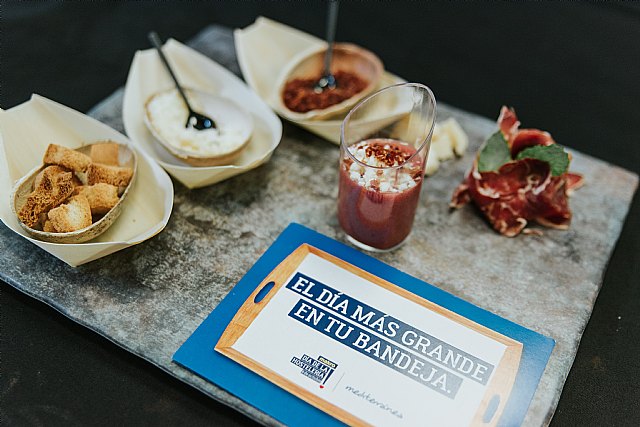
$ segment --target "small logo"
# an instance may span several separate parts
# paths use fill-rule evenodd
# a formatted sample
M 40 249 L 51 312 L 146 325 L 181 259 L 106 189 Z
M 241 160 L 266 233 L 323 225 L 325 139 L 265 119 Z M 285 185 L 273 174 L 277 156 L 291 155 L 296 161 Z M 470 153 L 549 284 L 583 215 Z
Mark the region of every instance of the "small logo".
M 319 356 L 315 359 L 308 355 L 305 354 L 299 358 L 294 356 L 291 360 L 291 363 L 301 368 L 301 374 L 320 384 L 320 388 L 324 388 L 324 385 L 329 378 L 338 366 L 337 363 L 331 361 L 323 356 Z

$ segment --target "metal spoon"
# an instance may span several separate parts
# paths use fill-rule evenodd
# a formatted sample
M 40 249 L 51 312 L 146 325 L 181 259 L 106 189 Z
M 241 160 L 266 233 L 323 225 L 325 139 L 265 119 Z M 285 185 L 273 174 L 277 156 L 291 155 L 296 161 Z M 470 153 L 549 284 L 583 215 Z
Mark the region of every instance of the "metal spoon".
M 330 69 L 333 51 L 337 21 L 339 0 L 329 0 L 329 8 L 327 20 L 327 28 L 326 39 L 328 46 L 324 59 L 324 66 L 323 75 L 314 87 L 314 92 L 319 93 L 326 89 L 334 89 L 337 84 L 336 80 Z
M 217 127 L 215 122 L 210 118 L 192 109 L 185 94 L 165 56 L 162 51 L 162 43 L 157 33 L 153 31 L 148 34 L 148 38 L 152 45 L 156 48 L 163 63 L 173 80 L 179 93 L 186 105 L 188 110 L 188 117 L 184 128 L 191 127 L 197 130 L 216 129 Z

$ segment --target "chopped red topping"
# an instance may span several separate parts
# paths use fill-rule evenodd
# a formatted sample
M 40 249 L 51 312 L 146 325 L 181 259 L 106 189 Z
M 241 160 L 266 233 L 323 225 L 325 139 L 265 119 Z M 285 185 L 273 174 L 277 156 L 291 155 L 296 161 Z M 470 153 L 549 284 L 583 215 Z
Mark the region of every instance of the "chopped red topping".
M 326 89 L 317 93 L 314 88 L 321 76 L 305 79 L 294 79 L 287 82 L 283 92 L 283 102 L 289 110 L 301 113 L 305 113 L 312 110 L 317 110 L 324 109 L 337 104 L 351 97 L 365 89 L 368 83 L 357 75 L 346 71 L 338 71 L 333 74 L 336 80 L 336 87 L 332 89 Z
M 375 157 L 379 161 L 390 167 L 393 166 L 402 164 L 413 154 L 394 146 L 377 144 L 375 145 L 367 145 L 365 152 L 366 157 Z

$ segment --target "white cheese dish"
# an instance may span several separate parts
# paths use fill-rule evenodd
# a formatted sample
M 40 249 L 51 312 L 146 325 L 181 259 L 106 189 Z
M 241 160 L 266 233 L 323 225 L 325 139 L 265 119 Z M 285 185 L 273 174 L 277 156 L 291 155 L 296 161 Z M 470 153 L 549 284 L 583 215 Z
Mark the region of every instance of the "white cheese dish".
M 253 121 L 251 115 L 239 106 L 229 99 L 194 90 L 187 90 L 186 94 L 193 109 L 211 118 L 217 124 L 215 129 L 198 130 L 186 125 L 189 110 L 176 89 L 166 91 L 156 93 L 148 99 L 145 105 L 145 123 L 156 139 L 172 154 L 193 166 L 207 166 L 227 164 L 237 157 L 250 140 L 253 129 Z

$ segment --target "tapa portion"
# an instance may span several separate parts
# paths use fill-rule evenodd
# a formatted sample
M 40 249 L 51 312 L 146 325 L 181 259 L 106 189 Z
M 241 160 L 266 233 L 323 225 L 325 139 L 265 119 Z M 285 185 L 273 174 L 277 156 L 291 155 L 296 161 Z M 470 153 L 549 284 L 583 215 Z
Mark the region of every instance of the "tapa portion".
M 540 233 L 540 231 L 525 228 L 531 222 L 557 229 L 568 229 L 572 216 L 567 197 L 574 190 L 583 185 L 584 179 L 581 175 L 568 172 L 570 157 L 561 147 L 557 145 L 549 133 L 536 129 L 519 129 L 520 123 L 513 109 L 503 106 L 497 122 L 500 130 L 490 138 L 480 150 L 468 174 L 454 192 L 451 202 L 451 207 L 458 208 L 472 201 L 480 209 L 494 229 L 503 235 L 513 237 L 524 231 L 530 233 Z

